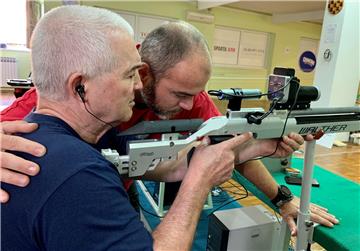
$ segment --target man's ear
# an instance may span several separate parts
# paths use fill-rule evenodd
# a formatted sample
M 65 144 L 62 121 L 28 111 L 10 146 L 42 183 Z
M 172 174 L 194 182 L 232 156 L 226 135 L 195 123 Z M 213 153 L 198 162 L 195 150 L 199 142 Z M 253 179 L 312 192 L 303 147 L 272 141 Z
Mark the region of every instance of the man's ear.
M 149 81 L 154 79 L 154 77 L 151 70 L 150 66 L 146 63 L 143 63 L 142 67 L 139 69 L 139 73 L 141 80 L 144 85 L 147 85 L 145 84 L 149 82 Z
M 74 97 L 77 99 L 82 99 L 79 97 L 79 93 L 76 91 L 79 86 L 82 85 L 84 80 L 82 75 L 79 73 L 75 72 L 70 75 L 67 81 L 66 86 L 68 93 L 69 97 Z M 85 88 L 84 85 L 83 87 Z

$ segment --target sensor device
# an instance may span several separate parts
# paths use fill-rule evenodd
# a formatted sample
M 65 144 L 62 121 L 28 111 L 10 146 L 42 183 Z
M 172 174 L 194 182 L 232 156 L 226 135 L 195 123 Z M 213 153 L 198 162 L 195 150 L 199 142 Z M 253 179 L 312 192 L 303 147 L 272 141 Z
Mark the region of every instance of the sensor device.
M 277 99 L 279 100 L 278 103 L 286 103 L 288 100 L 290 87 L 290 83 L 291 77 L 289 76 L 285 76 L 279 75 L 271 74 L 269 75 L 268 84 L 268 99 L 272 101 L 272 100 Z
M 314 86 L 301 86 L 300 81 L 295 75 L 295 70 L 291 68 L 284 68 L 276 67 L 273 72 L 269 77 L 268 86 L 268 99 L 272 101 L 277 100 L 275 108 L 277 110 L 304 110 L 310 108 L 310 102 L 318 100 L 320 97 L 320 92 L 318 88 Z

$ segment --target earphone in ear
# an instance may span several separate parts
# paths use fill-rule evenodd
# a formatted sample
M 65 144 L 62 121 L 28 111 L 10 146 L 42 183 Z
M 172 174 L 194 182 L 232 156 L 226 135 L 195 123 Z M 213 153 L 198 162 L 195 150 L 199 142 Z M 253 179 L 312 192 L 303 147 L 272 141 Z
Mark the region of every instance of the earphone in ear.
M 90 111 L 88 109 L 86 105 L 85 98 L 85 89 L 83 84 L 81 83 L 80 83 L 75 87 L 75 91 L 77 92 L 83 103 L 86 111 L 92 116 L 103 123 L 113 128 L 113 126 L 109 123 L 105 121 L 98 117 Z
M 75 87 L 75 90 L 78 94 L 83 102 L 85 102 L 85 92 L 84 85 L 80 83 L 80 84 Z

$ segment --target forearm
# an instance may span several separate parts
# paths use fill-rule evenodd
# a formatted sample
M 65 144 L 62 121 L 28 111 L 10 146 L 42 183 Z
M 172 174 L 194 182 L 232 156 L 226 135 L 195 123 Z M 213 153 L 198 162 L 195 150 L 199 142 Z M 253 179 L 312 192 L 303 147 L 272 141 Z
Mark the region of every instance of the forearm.
M 197 146 L 200 142 L 196 142 L 192 144 L 191 144 L 179 152 L 177 160 L 166 161 L 160 162 L 156 168 L 154 170 L 146 172 L 142 179 L 147 180 L 167 182 L 172 182 L 181 181 L 185 175 L 188 169 L 187 160 L 187 154 L 190 150 L 193 147 Z
M 250 160 L 258 157 L 264 155 L 264 152 L 261 147 L 259 147 L 258 141 L 255 139 L 251 139 L 253 140 L 250 140 L 244 144 L 241 145 L 234 149 L 234 150 L 236 154 L 236 163 L 241 163 L 239 164 L 246 162 Z
M 209 188 L 205 185 L 193 179 L 189 179 L 185 178 L 182 183 L 177 196 L 172 206 L 158 227 L 156 228 L 152 234 L 154 241 L 154 250 L 190 250 L 196 228 L 203 206 L 208 194 L 210 187 Z
M 154 170 L 146 172 L 142 178 L 144 180 L 148 180 L 164 182 L 172 182 L 181 181 L 185 175 L 187 170 L 187 165 L 186 160 L 184 157 L 178 160 L 161 162 L 159 164 Z
M 267 196 L 270 200 L 274 198 L 277 194 L 278 190 L 278 185 L 277 183 L 266 168 L 262 163 L 261 161 L 257 160 L 253 160 L 240 165 L 236 166 L 236 169 L 245 177 L 250 181 Z

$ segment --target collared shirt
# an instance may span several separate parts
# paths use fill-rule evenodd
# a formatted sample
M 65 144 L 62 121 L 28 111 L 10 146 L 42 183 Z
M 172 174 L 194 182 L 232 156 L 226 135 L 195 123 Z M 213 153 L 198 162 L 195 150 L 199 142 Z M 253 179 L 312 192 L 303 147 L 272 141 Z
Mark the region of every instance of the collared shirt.
M 36 176 L 31 178 L 30 184 L 25 189 L 2 183 L 1 187 L 11 193 L 11 200 L 6 204 L 2 204 L 1 214 L 2 244 L 2 250 L 125 250 L 152 250 L 152 238 L 139 219 L 139 216 L 129 202 L 127 194 L 120 177 L 113 165 L 105 159 L 95 147 L 83 141 L 73 129 L 63 121 L 55 117 L 32 113 L 25 120 L 38 123 L 40 127 L 34 132 L 22 135 L 26 138 L 37 141 L 45 146 L 47 150 L 46 154 L 40 158 L 21 153 L 15 153 L 19 156 L 35 162 L 41 166 L 41 172 Z

